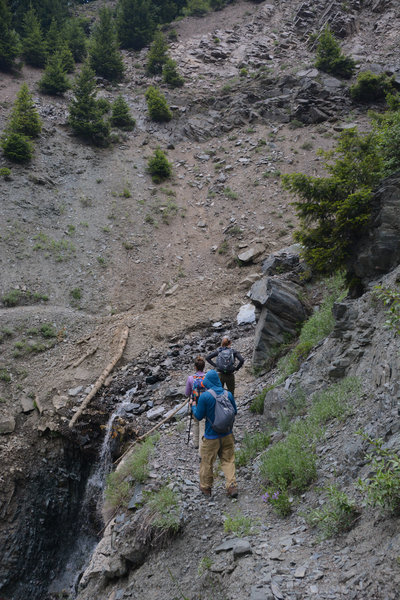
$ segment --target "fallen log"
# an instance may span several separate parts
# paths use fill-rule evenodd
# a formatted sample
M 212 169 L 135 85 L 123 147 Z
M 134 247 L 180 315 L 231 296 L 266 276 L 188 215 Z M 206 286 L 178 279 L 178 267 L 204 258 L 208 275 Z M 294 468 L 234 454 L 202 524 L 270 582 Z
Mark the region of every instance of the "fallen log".
M 90 401 L 100 389 L 104 383 L 106 379 L 120 359 L 124 351 L 127 342 L 129 331 L 129 327 L 125 326 L 121 334 L 117 353 L 112 360 L 106 367 L 101 374 L 95 383 L 92 389 L 83 401 L 79 409 L 72 418 L 69 423 L 69 428 L 72 428 L 77 420 L 81 415 L 88 405 Z

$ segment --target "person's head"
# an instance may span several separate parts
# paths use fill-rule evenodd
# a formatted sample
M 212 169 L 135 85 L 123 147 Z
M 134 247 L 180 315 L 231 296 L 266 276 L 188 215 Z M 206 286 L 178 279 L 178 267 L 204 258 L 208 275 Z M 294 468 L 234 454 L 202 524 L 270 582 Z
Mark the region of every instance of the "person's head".
M 204 371 L 205 365 L 205 361 L 203 357 L 201 356 L 197 356 L 194 362 L 195 366 L 198 371 Z
M 231 341 L 229 337 L 228 336 L 224 336 L 222 339 L 221 344 L 222 347 L 229 347 L 231 345 Z

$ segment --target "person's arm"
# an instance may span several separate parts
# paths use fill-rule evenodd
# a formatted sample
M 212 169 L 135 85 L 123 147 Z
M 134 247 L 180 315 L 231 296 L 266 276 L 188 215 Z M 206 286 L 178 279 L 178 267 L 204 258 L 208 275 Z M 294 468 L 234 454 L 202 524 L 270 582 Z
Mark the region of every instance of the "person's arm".
M 193 404 L 192 405 L 192 413 L 195 418 L 199 421 L 206 417 L 206 401 L 204 397 L 207 392 L 203 392 L 200 396 L 197 405 Z
M 234 350 L 234 357 L 239 361 L 237 367 L 236 365 L 235 369 L 237 372 L 242 366 L 244 362 L 244 358 L 241 355 L 237 350 Z
M 217 366 L 213 360 L 212 359 L 218 355 L 218 350 L 215 351 L 209 354 L 205 357 L 205 360 L 215 368 L 217 368 Z
M 189 398 L 191 396 L 193 388 L 193 376 L 189 376 L 187 379 L 185 391 L 185 396 Z

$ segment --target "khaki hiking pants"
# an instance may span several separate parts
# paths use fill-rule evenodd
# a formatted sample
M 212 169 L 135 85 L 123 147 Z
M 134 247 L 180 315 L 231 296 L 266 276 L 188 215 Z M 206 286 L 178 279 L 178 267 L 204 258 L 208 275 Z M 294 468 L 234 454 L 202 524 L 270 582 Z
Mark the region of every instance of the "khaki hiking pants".
M 193 444 L 194 448 L 198 448 L 199 450 L 199 455 L 201 458 L 201 452 L 202 440 L 204 435 L 205 427 L 205 419 L 198 421 L 194 416 L 193 418 Z
M 234 441 L 234 437 L 232 433 L 224 437 L 216 439 L 207 439 L 203 437 L 203 441 L 201 451 L 200 476 L 200 485 L 202 488 L 211 489 L 213 484 L 213 466 L 217 456 L 220 458 L 221 466 L 225 476 L 225 485 L 226 489 L 232 486 L 236 487 L 235 468 Z

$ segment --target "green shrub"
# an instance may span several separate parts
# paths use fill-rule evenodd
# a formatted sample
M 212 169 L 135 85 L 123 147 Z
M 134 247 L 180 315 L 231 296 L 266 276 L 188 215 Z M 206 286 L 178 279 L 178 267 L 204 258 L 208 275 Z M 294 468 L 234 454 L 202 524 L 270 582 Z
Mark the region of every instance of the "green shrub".
M 396 106 L 396 102 L 391 102 L 393 108 L 382 115 L 375 115 L 375 121 L 374 130 L 376 135 L 378 151 L 382 158 L 383 162 L 383 175 L 389 175 L 397 172 L 400 168 L 400 104 Z
M 330 386 L 324 390 L 313 395 L 313 403 L 309 413 L 308 421 L 319 425 L 323 425 L 330 420 L 335 418 L 343 421 L 351 412 L 349 400 L 352 397 L 359 398 L 361 393 L 361 388 L 359 379 L 354 377 L 347 377 L 336 384 Z
M 0 0 L 0 7 L 0 70 L 5 71 L 9 71 L 15 68 L 15 59 L 19 56 L 21 48 L 19 38 L 18 36 L 12 27 L 12 14 L 7 2 L 4 0 Z
M 149 115 L 152 120 L 159 122 L 164 122 L 168 121 L 172 119 L 172 113 L 168 105 L 165 97 L 156 87 L 150 86 L 146 92 L 145 96 L 146 98 Z
M 260 463 L 260 473 L 263 479 L 269 482 L 274 489 L 281 492 L 286 490 L 290 487 L 294 492 L 303 492 L 316 477 L 316 456 L 313 441 L 296 432 L 290 432 L 285 440 L 279 442 L 272 446 L 262 457 Z
M 253 530 L 253 519 L 242 514 L 239 509 L 233 516 L 225 514 L 224 527 L 224 533 L 234 533 L 238 537 L 243 537 L 247 536 L 251 534 Z
M 273 386 L 272 387 L 268 387 L 263 390 L 258 394 L 257 394 L 250 405 L 250 411 L 257 414 L 263 414 L 264 410 L 264 403 L 265 397 L 267 393 Z
M 11 380 L 11 376 L 8 370 L 5 368 L 0 367 L 0 380 L 4 382 L 9 383 Z
M 133 130 L 136 124 L 135 119 L 131 116 L 129 107 L 127 103 L 121 95 L 119 95 L 112 105 L 112 109 L 111 124 L 114 126 L 127 131 Z
M 345 285 L 343 273 L 339 273 L 323 281 L 323 286 L 326 291 L 325 296 L 319 307 L 303 325 L 296 346 L 286 355 L 278 361 L 278 368 L 281 374 L 286 377 L 298 370 L 301 364 L 307 357 L 313 347 L 330 333 L 334 326 L 334 318 L 332 312 L 333 304 L 345 295 Z
M 47 46 L 43 36 L 40 24 L 35 11 L 31 5 L 29 10 L 24 14 L 23 23 L 22 54 L 26 63 L 32 66 L 41 68 L 45 66 L 47 55 Z
M 184 83 L 184 79 L 179 73 L 177 69 L 177 65 L 175 61 L 169 58 L 166 61 L 163 67 L 163 81 L 168 85 L 173 88 L 183 87 Z
M 245 433 L 239 449 L 235 452 L 235 460 L 238 467 L 246 465 L 259 453 L 269 446 L 271 438 L 269 432 L 261 432 L 252 433 L 246 432 Z
M 395 334 L 400 335 L 400 291 L 388 288 L 384 288 L 381 284 L 374 287 L 374 296 L 383 302 L 384 306 L 388 307 L 385 313 L 386 317 L 385 326 L 391 329 Z
M 327 73 L 348 79 L 352 77 L 355 69 L 355 63 L 353 59 L 345 56 L 342 52 L 340 47 L 334 36 L 328 27 L 326 27 L 320 36 L 317 48 L 317 56 L 315 66 L 319 69 Z
M 290 497 L 286 489 L 280 489 L 268 488 L 262 496 L 262 500 L 267 503 L 271 504 L 276 513 L 282 517 L 288 516 L 292 511 L 292 506 L 293 498 Z
M 370 71 L 365 71 L 358 75 L 356 83 L 350 87 L 350 94 L 352 99 L 356 101 L 368 103 L 369 102 L 384 100 L 386 96 L 393 88 L 393 83 L 392 85 L 393 78 L 390 78 L 384 73 L 378 75 L 374 74 Z
M 6 131 L 2 137 L 0 143 L 5 156 L 12 161 L 20 163 L 29 162 L 32 158 L 34 150 L 32 143 L 28 137 L 19 133 L 10 131 Z
M 336 485 L 331 485 L 326 488 L 326 494 L 327 498 L 325 504 L 320 508 L 310 511 L 305 517 L 308 524 L 312 527 L 316 527 L 321 531 L 322 539 L 328 538 L 350 530 L 355 523 L 360 513 L 359 509 L 356 505 L 354 500 L 348 497 L 346 493 L 340 491 Z
M 148 161 L 148 170 L 151 175 L 154 182 L 158 183 L 170 177 L 172 172 L 172 165 L 168 161 L 166 156 L 164 152 L 158 147 Z
M 370 474 L 363 480 L 360 478 L 357 485 L 360 491 L 365 494 L 366 503 L 375 507 L 378 506 L 383 510 L 387 509 L 394 515 L 398 516 L 400 513 L 400 457 L 396 452 L 383 449 L 384 443 L 382 439 L 375 440 L 364 434 L 363 437 L 374 449 L 374 453 L 366 454 L 367 462 L 371 465 Z
M 48 323 L 45 323 L 41 325 L 40 330 L 41 335 L 45 338 L 53 338 L 57 337 L 57 331 L 54 326 Z
M 160 533 L 176 533 L 180 527 L 180 512 L 177 493 L 167 486 L 163 486 L 159 491 L 149 495 L 147 502 L 152 516 L 151 517 L 152 526 L 162 531 Z
M 0 177 L 2 177 L 7 181 L 11 179 L 11 171 L 9 168 L 5 167 L 1 167 L 0 170 Z

